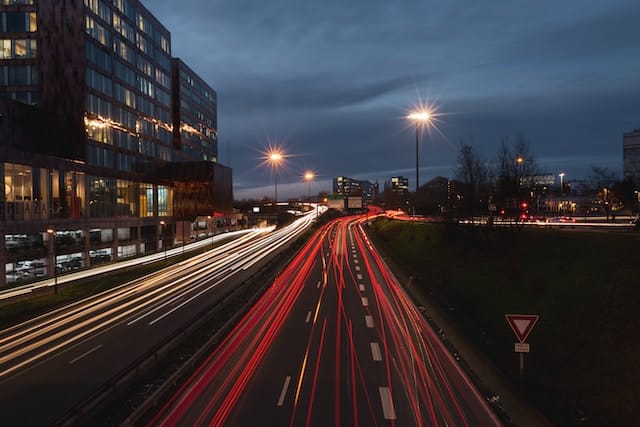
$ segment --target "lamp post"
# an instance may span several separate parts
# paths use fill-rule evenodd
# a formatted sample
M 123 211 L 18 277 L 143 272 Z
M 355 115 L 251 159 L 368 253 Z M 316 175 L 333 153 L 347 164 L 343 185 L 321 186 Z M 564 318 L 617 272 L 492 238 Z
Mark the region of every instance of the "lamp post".
M 311 183 L 314 178 L 314 173 L 310 171 L 306 171 L 304 177 L 308 184 L 308 202 L 310 209 L 311 207 L 311 198 L 310 193 L 311 193 L 310 189 Z
M 416 205 L 419 189 L 419 132 L 420 126 L 424 126 L 428 124 L 431 119 L 431 113 L 426 110 L 418 110 L 420 111 L 415 111 L 410 114 L 407 118 L 415 122 L 416 138 L 415 137 L 416 167 L 416 192 L 413 210 L 414 216 L 416 213 Z
M 278 167 L 284 156 L 278 151 L 271 151 L 268 155 L 268 160 L 271 164 L 272 168 L 274 171 L 275 196 L 274 199 L 274 209 L 277 209 L 278 196 L 277 193 L 277 177 Z
M 560 180 L 560 196 L 563 197 L 564 195 L 564 186 L 563 181 L 565 174 L 566 173 L 562 172 L 559 174 Z
M 165 237 L 165 224 L 166 224 L 164 220 L 160 221 L 160 223 L 162 227 L 161 238 L 162 244 L 164 251 L 164 259 L 166 262 L 167 256 L 167 252 L 166 245 L 164 237 Z
M 56 258 L 57 259 L 56 253 L 55 230 L 52 228 L 48 228 L 46 231 L 52 239 L 52 249 L 53 255 L 52 253 L 53 264 L 54 286 L 54 294 L 57 295 L 58 293 L 57 266 Z

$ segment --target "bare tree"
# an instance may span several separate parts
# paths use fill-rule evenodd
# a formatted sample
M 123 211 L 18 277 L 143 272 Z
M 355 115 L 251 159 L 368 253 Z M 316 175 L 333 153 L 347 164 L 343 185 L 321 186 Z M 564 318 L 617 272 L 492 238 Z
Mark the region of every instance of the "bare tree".
M 473 216 L 477 213 L 483 201 L 486 203 L 486 192 L 489 174 L 489 169 L 484 161 L 471 146 L 461 141 L 458 157 L 458 164 L 455 173 L 456 178 L 462 185 L 462 194 L 464 198 L 463 205 L 467 213 Z
M 532 187 L 534 178 L 537 172 L 537 167 L 535 158 L 530 147 L 530 142 L 525 138 L 524 134 L 519 133 L 513 141 L 508 138 L 503 138 L 498 154 L 497 163 L 495 174 L 496 178 L 496 183 L 495 200 L 504 207 L 513 210 L 517 210 L 520 203 L 529 195 L 524 190 Z

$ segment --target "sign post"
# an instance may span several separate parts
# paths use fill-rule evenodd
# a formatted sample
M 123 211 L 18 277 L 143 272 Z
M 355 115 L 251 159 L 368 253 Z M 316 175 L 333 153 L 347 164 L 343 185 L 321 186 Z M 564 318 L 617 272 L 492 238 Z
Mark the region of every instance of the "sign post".
M 504 314 L 507 322 L 516 336 L 519 342 L 515 343 L 514 350 L 515 352 L 519 353 L 520 363 L 520 379 L 522 380 L 524 376 L 524 353 L 529 353 L 530 349 L 529 344 L 524 342 L 539 319 L 539 315 Z

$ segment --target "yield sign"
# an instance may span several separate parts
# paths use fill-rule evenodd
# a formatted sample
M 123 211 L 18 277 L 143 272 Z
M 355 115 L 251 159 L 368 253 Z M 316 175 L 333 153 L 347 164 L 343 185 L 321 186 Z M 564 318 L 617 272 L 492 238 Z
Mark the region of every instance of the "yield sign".
M 524 342 L 540 317 L 536 315 L 506 314 L 505 313 L 505 318 L 518 339 L 522 344 Z

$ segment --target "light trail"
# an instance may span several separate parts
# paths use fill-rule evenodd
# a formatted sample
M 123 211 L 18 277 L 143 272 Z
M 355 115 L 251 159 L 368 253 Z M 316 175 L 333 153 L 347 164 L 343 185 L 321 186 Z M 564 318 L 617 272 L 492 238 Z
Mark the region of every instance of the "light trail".
M 151 326 L 203 296 L 235 274 L 264 259 L 304 231 L 312 222 L 314 216 L 306 215 L 288 226 L 267 234 L 261 231 L 252 232 L 184 262 L 134 281 L 66 306 L 4 330 L 0 332 L 0 378 L 20 372 L 25 368 L 70 348 L 87 339 L 122 325 L 131 326 L 154 313 L 158 316 L 149 323 Z M 230 272 L 233 266 L 238 269 Z
M 151 421 L 150 425 L 232 425 L 247 414 L 257 417 L 269 415 L 252 414 L 251 399 L 265 400 L 258 385 L 273 373 L 278 379 L 279 398 L 273 402 L 279 425 L 317 425 L 320 420 L 335 425 L 446 425 L 467 426 L 476 425 L 499 426 L 499 421 L 453 357 L 400 286 L 367 237 L 361 225 L 364 219 L 352 218 L 333 220 L 316 233 L 236 327 Z M 305 335 L 290 339 L 282 333 L 286 329 L 301 332 Z M 290 398 L 285 397 L 290 381 L 293 390 Z M 295 367 L 297 375 L 291 376 L 290 365 Z M 284 347 L 275 348 L 276 338 Z

